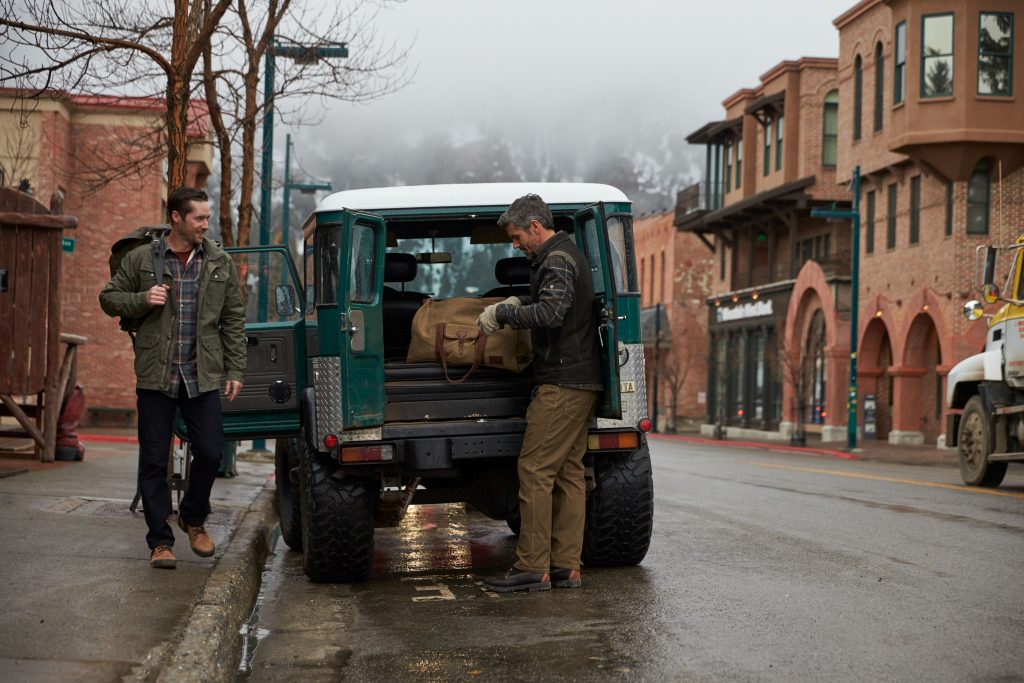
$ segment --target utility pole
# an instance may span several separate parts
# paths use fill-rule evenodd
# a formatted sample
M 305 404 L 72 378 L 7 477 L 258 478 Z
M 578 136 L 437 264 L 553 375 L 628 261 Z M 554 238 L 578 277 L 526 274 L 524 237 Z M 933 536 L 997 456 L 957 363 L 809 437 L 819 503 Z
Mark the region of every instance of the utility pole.
M 849 366 L 850 374 L 847 405 L 848 413 L 847 446 L 849 450 L 856 448 L 857 440 L 857 416 L 858 394 L 857 359 L 859 291 L 860 212 L 860 193 L 861 179 L 859 164 L 853 169 L 852 186 L 852 208 L 848 210 L 832 209 L 811 209 L 811 216 L 839 220 L 852 219 L 851 300 L 850 337 L 850 361 Z
M 658 386 L 661 334 L 661 311 L 662 305 L 659 301 L 655 307 L 655 330 L 654 351 L 653 358 L 654 362 L 653 377 L 653 422 L 652 431 L 658 433 L 659 395 Z
M 303 194 L 314 194 L 318 191 L 332 191 L 332 186 L 330 182 L 303 183 L 292 183 L 290 169 L 291 153 L 293 145 L 290 133 L 286 137 L 286 155 L 284 175 L 281 242 L 286 247 L 290 247 L 290 194 L 293 189 L 298 190 Z M 303 268 L 297 266 L 299 273 L 303 272 Z M 285 277 L 284 270 L 281 278 Z

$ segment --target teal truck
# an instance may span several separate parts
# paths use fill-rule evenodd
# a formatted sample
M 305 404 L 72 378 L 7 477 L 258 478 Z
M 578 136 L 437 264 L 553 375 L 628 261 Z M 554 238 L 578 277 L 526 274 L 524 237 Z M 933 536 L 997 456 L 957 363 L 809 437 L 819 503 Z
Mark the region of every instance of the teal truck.
M 448 383 L 439 363 L 406 363 L 413 316 L 426 298 L 505 296 L 528 292 L 529 266 L 495 222 L 514 199 L 533 191 L 550 204 L 557 228 L 571 233 L 591 262 L 605 386 L 590 433 L 586 464 L 588 498 L 583 562 L 588 566 L 637 564 L 648 551 L 653 519 L 652 473 L 647 443 L 646 385 L 630 202 L 620 190 L 600 184 L 508 183 L 398 187 L 343 191 L 325 198 L 305 225 L 302 261 L 296 263 L 286 247 L 233 248 L 247 304 L 248 371 L 242 395 L 224 406 L 226 436 L 237 439 L 275 438 L 276 482 L 282 537 L 292 549 L 304 552 L 304 570 L 312 581 L 357 581 L 367 579 L 372 569 L 374 528 L 397 525 L 410 504 L 463 502 L 519 531 L 516 461 L 533 384 L 531 374 L 480 367 L 463 383 Z

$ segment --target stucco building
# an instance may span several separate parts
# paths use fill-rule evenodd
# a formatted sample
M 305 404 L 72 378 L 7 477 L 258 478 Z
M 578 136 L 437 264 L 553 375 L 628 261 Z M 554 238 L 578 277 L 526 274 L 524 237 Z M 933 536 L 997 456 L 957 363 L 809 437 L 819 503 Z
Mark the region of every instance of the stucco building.
M 78 381 L 84 388 L 93 419 L 104 415 L 128 421 L 135 413 L 135 386 L 131 341 L 119 328 L 117 320 L 107 317 L 99 308 L 98 293 L 109 278 L 108 263 L 109 250 L 115 240 L 140 226 L 166 222 L 165 209 L 167 190 L 164 167 L 155 132 L 163 125 L 163 103 L 156 99 L 64 95 L 41 98 L 24 109 L 11 90 L 0 90 L 0 172 L 6 184 L 16 186 L 26 179 L 35 197 L 47 205 L 53 196 L 63 203 L 63 212 L 78 217 L 80 226 L 69 236 L 74 240 L 73 251 L 63 254 L 62 330 L 89 338 L 79 351 Z M 200 102 L 192 104 L 189 129 L 188 184 L 204 187 L 213 161 L 205 105 Z

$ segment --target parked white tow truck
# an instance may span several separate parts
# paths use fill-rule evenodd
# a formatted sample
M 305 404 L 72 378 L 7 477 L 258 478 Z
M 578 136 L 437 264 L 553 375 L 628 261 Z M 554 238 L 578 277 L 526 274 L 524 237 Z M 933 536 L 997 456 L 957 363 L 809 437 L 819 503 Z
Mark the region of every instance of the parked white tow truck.
M 947 445 L 957 447 L 961 474 L 966 485 L 996 487 L 1003 481 L 1009 462 L 1024 461 L 1024 274 L 1024 235 L 1015 244 L 1004 247 L 983 246 L 977 249 L 974 272 L 981 263 L 981 285 L 982 301 L 972 300 L 964 305 L 964 316 L 972 322 L 986 316 L 988 323 L 985 350 L 958 363 L 948 374 L 946 398 L 948 408 L 963 411 L 947 415 Z M 1008 272 L 1002 292 L 995 283 L 997 266 L 1007 267 Z M 988 304 L 1005 303 L 993 314 L 985 314 L 983 301 Z

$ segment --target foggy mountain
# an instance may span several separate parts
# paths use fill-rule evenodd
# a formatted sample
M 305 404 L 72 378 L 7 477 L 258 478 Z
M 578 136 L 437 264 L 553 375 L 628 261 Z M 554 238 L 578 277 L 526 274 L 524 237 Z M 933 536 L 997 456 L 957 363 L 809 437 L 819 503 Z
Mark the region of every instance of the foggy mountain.
M 344 153 L 333 153 L 332 145 L 303 144 L 297 156 L 301 157 L 303 170 L 315 177 L 329 179 L 336 190 L 388 186 L 449 183 L 526 181 L 607 183 L 621 189 L 633 202 L 635 215 L 673 209 L 677 190 L 699 180 L 702 157 L 699 148 L 687 144 L 680 133 L 649 132 L 637 135 L 631 140 L 623 137 L 595 136 L 604 139 L 586 139 L 574 144 L 569 140 L 539 142 L 516 137 L 484 128 L 453 132 L 425 134 L 417 138 L 375 136 L 343 142 Z

